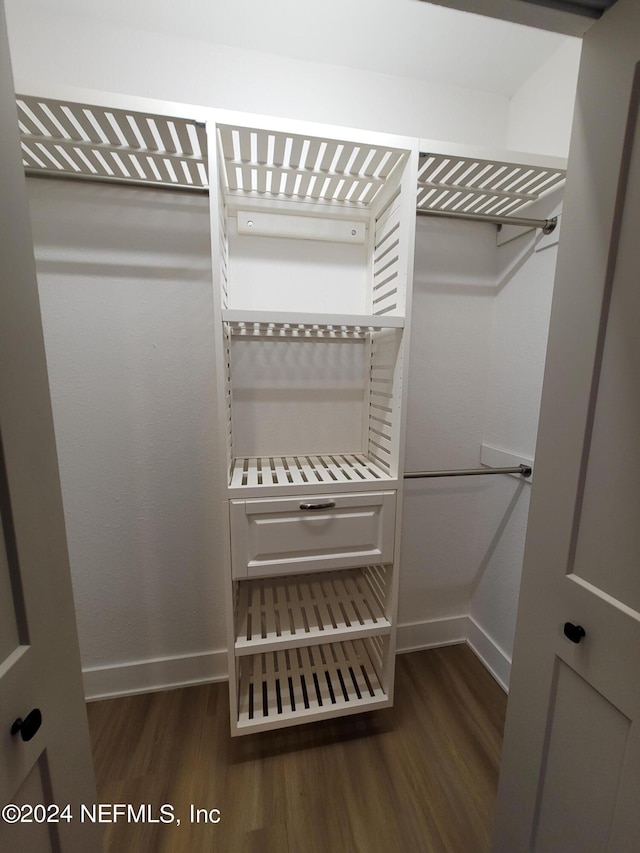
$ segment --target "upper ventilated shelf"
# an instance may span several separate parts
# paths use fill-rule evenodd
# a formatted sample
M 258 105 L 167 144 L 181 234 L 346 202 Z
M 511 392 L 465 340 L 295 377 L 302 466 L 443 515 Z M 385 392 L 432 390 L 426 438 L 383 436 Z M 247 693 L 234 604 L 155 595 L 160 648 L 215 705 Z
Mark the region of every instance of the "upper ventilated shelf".
M 57 174 L 61 176 L 123 181 L 203 190 L 208 186 L 206 163 L 206 137 L 204 127 L 193 121 L 157 115 L 35 97 L 17 96 L 17 102 L 23 164 L 31 173 Z
M 417 205 L 418 210 L 425 210 L 492 215 L 508 215 L 535 201 L 543 194 L 564 181 L 567 173 L 563 169 L 439 154 L 421 154 L 419 163 Z
M 205 126 L 195 120 L 39 97 L 17 95 L 17 104 L 23 163 L 29 173 L 200 190 L 208 188 Z M 231 196 L 294 201 L 311 201 L 363 210 L 369 207 L 407 152 L 387 146 L 336 140 L 279 131 L 220 125 L 218 131 L 225 183 Z M 437 153 L 420 154 L 417 193 L 417 210 L 503 215 L 513 214 L 562 182 L 566 172 L 560 168 Z
M 244 127 L 220 126 L 218 130 L 221 150 L 224 156 L 226 184 L 230 193 L 250 193 L 266 198 L 338 203 L 354 207 L 369 207 L 405 153 L 399 149 Z

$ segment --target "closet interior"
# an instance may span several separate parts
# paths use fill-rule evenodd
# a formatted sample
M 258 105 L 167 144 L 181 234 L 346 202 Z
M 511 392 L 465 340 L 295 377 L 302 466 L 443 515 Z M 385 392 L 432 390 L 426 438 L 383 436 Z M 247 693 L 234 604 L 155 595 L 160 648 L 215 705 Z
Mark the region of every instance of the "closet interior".
M 459 146 L 199 108 L 177 107 L 102 96 L 94 103 L 27 95 L 17 98 L 25 170 L 29 176 L 84 180 L 208 195 L 210 211 L 214 364 L 207 393 L 216 398 L 220 520 L 224 529 L 222 565 L 213 566 L 225 598 L 232 735 L 243 734 L 387 706 L 393 702 L 393 672 L 397 645 L 399 588 L 403 577 L 401 542 L 405 470 L 412 293 L 416 215 L 478 219 L 495 242 L 494 217 L 513 218 L 498 240 L 520 240 L 532 223 L 514 220 L 561 186 L 565 174 L 560 162 L 538 156 L 525 162 L 507 154 L 477 156 Z M 428 366 L 413 364 L 414 383 Z M 545 234 L 556 224 L 543 218 Z
M 215 292 L 218 335 L 218 400 L 226 400 L 221 423 L 228 469 L 231 586 L 228 593 L 230 704 L 238 709 L 232 732 L 254 731 L 387 705 L 392 700 L 398 566 L 404 379 L 409 301 L 406 285 L 411 263 L 415 158 L 407 141 L 363 136 L 349 138 L 294 132 L 278 124 L 267 127 L 219 124 L 210 137 L 209 162 L 217 167 L 217 182 L 212 194 L 212 261 L 220 280 Z

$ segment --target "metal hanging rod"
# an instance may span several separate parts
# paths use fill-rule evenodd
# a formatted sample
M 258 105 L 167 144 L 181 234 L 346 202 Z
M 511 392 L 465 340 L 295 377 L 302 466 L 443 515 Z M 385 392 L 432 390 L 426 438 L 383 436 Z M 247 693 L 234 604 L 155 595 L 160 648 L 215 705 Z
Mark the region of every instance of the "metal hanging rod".
M 501 225 L 506 224 L 522 227 L 526 227 L 541 228 L 544 234 L 549 234 L 554 231 L 557 225 L 557 216 L 550 219 L 538 219 L 517 217 L 504 215 L 504 216 L 485 214 L 479 214 L 450 211 L 436 210 L 417 208 L 417 215 L 422 216 L 432 216 L 446 218 L 451 218 L 492 223 Z
M 58 179 L 96 183 L 105 183 L 120 186 L 130 186 L 148 189 L 166 190 L 209 195 L 209 189 L 198 185 L 176 184 L 158 181 L 147 181 L 140 179 L 94 175 L 87 175 L 79 173 L 65 172 L 50 172 L 34 168 L 26 167 L 24 171 L 26 176 L 48 179 Z
M 35 168 L 25 167 L 25 176 L 49 179 L 61 179 L 99 183 L 107 183 L 112 185 L 127 186 L 201 194 L 208 196 L 210 188 L 196 185 L 181 184 L 156 181 L 146 181 L 141 179 L 96 175 L 68 172 L 51 172 Z M 536 219 L 507 216 L 490 215 L 416 208 L 417 216 L 431 216 L 484 222 L 501 225 L 507 224 L 519 227 L 541 228 L 544 234 L 551 234 L 557 226 L 557 216 L 550 219 Z
M 530 477 L 532 473 L 532 467 L 527 465 L 522 464 L 515 467 L 509 467 L 495 468 L 487 467 L 472 469 L 461 469 L 434 471 L 408 472 L 404 474 L 404 479 L 468 476 L 502 474 L 519 474 L 524 477 Z

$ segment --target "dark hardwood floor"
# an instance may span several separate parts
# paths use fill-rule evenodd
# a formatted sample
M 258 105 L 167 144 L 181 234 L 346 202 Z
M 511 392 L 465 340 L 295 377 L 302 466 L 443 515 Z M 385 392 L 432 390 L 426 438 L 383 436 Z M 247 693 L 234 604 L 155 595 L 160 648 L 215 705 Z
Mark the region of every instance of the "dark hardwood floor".
M 88 707 L 100 802 L 109 803 L 149 804 L 152 817 L 159 818 L 162 804 L 170 805 L 181 824 L 135 823 L 121 819 L 105 826 L 105 853 L 250 853 L 482 853 L 489 850 L 506 702 L 506 695 L 465 645 L 404 654 L 397 657 L 396 699 L 394 708 L 233 739 L 228 734 L 228 701 L 226 684 L 207 685 L 92 703 Z M 191 822 L 190 808 L 220 811 L 219 823 Z

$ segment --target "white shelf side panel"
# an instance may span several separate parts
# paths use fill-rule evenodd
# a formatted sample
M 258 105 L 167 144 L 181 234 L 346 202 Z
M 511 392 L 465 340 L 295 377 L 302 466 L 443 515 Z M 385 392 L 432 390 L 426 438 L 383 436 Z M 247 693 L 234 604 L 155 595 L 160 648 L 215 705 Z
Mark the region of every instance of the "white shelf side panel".
M 242 657 L 239 661 L 239 674 L 237 728 L 240 734 L 243 730 L 262 731 L 301 723 L 323 718 L 355 713 L 389 704 L 387 694 L 378 676 L 387 638 L 369 638 L 286 649 Z
M 368 442 L 367 455 L 389 476 L 393 476 L 398 467 L 399 439 L 399 422 L 401 415 L 400 403 L 402 374 L 402 342 L 399 334 L 386 332 L 372 335 L 369 390 L 368 429 Z
M 235 648 L 238 655 L 274 650 L 286 645 L 290 648 L 335 640 L 337 636 L 352 639 L 356 637 L 390 633 L 391 624 L 385 612 L 390 586 L 392 566 L 378 565 L 310 575 L 258 579 L 239 582 L 237 594 L 237 635 Z
M 374 245 L 372 271 L 372 313 L 379 316 L 392 315 L 403 315 L 405 306 L 404 291 L 406 276 L 402 276 L 401 237 L 401 191 L 399 190 L 390 200 L 375 221 Z
M 224 186 L 222 182 L 222 173 L 218 169 L 218 180 L 219 184 L 218 201 L 218 208 L 219 250 L 220 272 L 221 306 L 223 311 L 227 309 L 229 304 L 229 250 L 228 227 L 228 211 Z
M 216 169 L 218 191 L 215 200 L 216 204 L 211 204 L 211 215 L 216 217 L 218 237 L 217 242 L 217 252 L 212 252 L 212 262 L 218 264 L 219 294 L 215 301 L 219 307 L 221 315 L 227 309 L 229 300 L 229 252 L 228 229 L 228 214 L 223 176 L 220 168 Z M 219 333 L 222 339 L 222 347 L 219 355 L 222 359 L 222 363 L 218 368 L 221 373 L 224 391 L 224 406 L 221 412 L 227 413 L 223 425 L 223 432 L 226 442 L 226 448 L 227 470 L 231 467 L 234 456 L 234 440 L 232 394 L 231 365 L 231 335 L 229 327 L 223 324 L 219 324 Z M 218 160 L 221 155 L 218 151 Z

